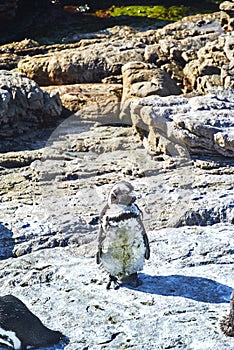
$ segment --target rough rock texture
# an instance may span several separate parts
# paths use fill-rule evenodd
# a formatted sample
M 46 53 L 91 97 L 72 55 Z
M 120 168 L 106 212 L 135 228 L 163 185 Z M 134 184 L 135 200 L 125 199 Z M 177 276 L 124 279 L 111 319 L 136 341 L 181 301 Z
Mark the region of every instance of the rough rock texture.
M 90 120 L 93 113 L 95 121 L 101 121 L 104 123 L 112 122 L 115 120 L 119 122 L 120 103 L 122 92 L 122 84 L 110 84 L 106 83 L 104 84 L 76 84 L 70 85 L 56 86 L 42 87 L 43 91 L 46 91 L 50 93 L 54 93 L 58 92 L 61 99 L 63 105 L 68 111 L 73 112 L 81 111 L 80 116 L 84 121 L 86 115 L 88 120 Z M 98 111 L 98 118 L 97 115 L 97 110 Z
M 2 139 L 12 137 L 26 132 L 33 128 L 43 125 L 47 125 L 56 121 L 60 115 L 62 110 L 61 102 L 58 94 L 50 95 L 46 92 L 43 92 L 37 84 L 20 73 L 1 70 L 0 73 L 0 127 L 1 125 L 0 134 Z
M 163 97 L 155 96 L 132 100 L 130 107 L 130 116 L 133 124 L 140 132 L 147 143 L 147 147 L 155 152 L 162 152 L 173 155 L 185 155 L 188 150 L 192 153 L 205 155 L 212 154 L 220 154 L 229 157 L 234 157 L 234 126 L 233 111 L 234 105 L 233 94 L 233 90 L 220 90 L 203 96 L 199 96 L 188 98 L 176 96 Z
M 96 83 L 110 77 L 114 80 L 118 79 L 123 65 L 132 61 L 151 64 L 151 68 L 146 73 L 146 67 L 140 69 L 145 70 L 144 77 L 144 94 L 157 94 L 158 90 L 153 86 L 152 73 L 171 82 L 174 86 L 176 82 L 177 88 L 189 93 L 194 90 L 204 94 L 210 87 L 217 86 L 233 87 L 233 54 L 232 35 L 224 31 L 220 23 L 221 17 L 221 12 L 212 14 L 187 17 L 178 22 L 170 24 L 161 29 L 151 29 L 147 31 L 139 31 L 126 27 L 119 27 L 111 28 L 102 33 L 98 33 L 90 39 L 77 38 L 78 44 L 54 45 L 46 47 L 38 47 L 36 51 L 31 50 L 28 57 L 19 60 L 18 69 L 29 77 L 35 80 L 41 85 L 87 83 Z M 12 64 L 17 61 L 16 57 Z
M 13 294 L 20 298 L 47 326 L 60 331 L 69 337 L 69 344 L 60 344 L 60 350 L 89 349 L 120 349 L 229 350 L 234 347 L 233 338 L 225 337 L 220 328 L 220 321 L 226 313 L 233 288 L 234 244 L 233 145 L 233 90 L 217 90 L 203 96 L 189 97 L 171 95 L 164 97 L 162 91 L 198 90 L 204 93 L 207 87 L 217 84 L 232 86 L 233 60 L 232 36 L 223 31 L 218 21 L 220 14 L 191 17 L 157 31 L 151 30 L 144 32 L 114 28 L 102 36 L 80 41 L 76 46 L 32 47 L 15 49 L 15 62 L 27 51 L 29 55 L 19 63 L 19 68 L 42 84 L 104 81 L 103 84 L 62 86 L 58 87 L 64 106 L 75 113 L 66 119 L 56 128 L 33 131 L 30 116 L 35 114 L 34 122 L 37 126 L 45 116 L 44 94 L 37 84 L 17 73 L 5 73 L 1 102 L 2 118 L 12 115 L 11 123 L 18 123 L 18 114 L 11 114 L 21 101 L 24 126 L 29 125 L 29 133 L 9 139 L 7 144 L 2 141 L 0 159 L 0 295 Z M 118 180 L 129 180 L 140 195 L 137 202 L 143 211 L 144 223 L 150 240 L 151 257 L 140 274 L 143 284 L 136 289 L 124 288 L 106 291 L 106 276 L 95 263 L 97 244 L 98 216 L 111 186 Z M 124 77 L 124 98 L 120 104 L 121 91 L 120 76 L 122 66 L 129 68 Z M 125 99 L 130 102 L 129 109 L 121 109 L 125 113 L 122 121 L 117 117 Z M 6 118 L 6 134 L 11 130 L 10 120 Z M 60 101 L 56 109 L 53 101 L 51 110 L 61 111 Z M 194 62 L 193 74 L 185 67 Z M 53 92 L 54 86 L 42 89 Z M 208 59 L 201 63 L 203 53 Z M 124 66 L 129 60 L 138 61 Z M 56 119 L 59 113 L 52 114 Z
M 230 162 L 224 159 L 202 160 L 182 159 L 170 157 L 152 157 L 140 146 L 139 139 L 131 127 L 95 126 L 87 121 L 82 123 L 75 114 L 64 121 L 51 135 L 46 146 L 34 151 L 14 152 L 3 154 L 0 160 L 1 183 L 0 226 L 1 241 L 0 246 L 0 295 L 11 293 L 20 298 L 47 326 L 60 331 L 70 338 L 69 344 L 61 344 L 59 349 L 73 350 L 77 348 L 86 349 L 126 349 L 130 347 L 136 349 L 197 349 L 214 350 L 230 350 L 234 345 L 232 338 L 228 338 L 220 331 L 219 322 L 226 313 L 233 286 L 233 255 L 234 233 L 231 219 L 233 204 L 233 169 Z M 105 291 L 107 277 L 96 264 L 95 259 L 98 226 L 97 217 L 111 186 L 120 179 L 130 181 L 141 196 L 138 203 L 144 214 L 144 222 L 150 239 L 151 257 L 140 274 L 143 284 L 135 290 L 126 288 Z M 189 213 L 195 213 L 196 207 L 200 214 L 200 222 L 195 214 L 188 224 L 181 222 Z M 212 207 L 224 214 L 224 204 L 226 209 L 226 215 L 219 215 L 219 221 L 213 222 Z M 201 207 L 211 209 L 202 214 Z
M 27 58 L 20 61 L 18 65 L 18 69 L 32 79 L 36 80 L 41 85 L 87 83 L 100 83 L 105 77 L 120 75 L 122 65 L 130 61 L 143 60 L 144 50 L 144 44 L 137 38 L 128 38 L 129 34 L 127 30 L 121 30 L 117 37 L 113 34 L 114 39 L 106 40 L 97 39 L 93 41 L 83 41 L 81 45 L 75 49 L 68 49 L 57 52 L 50 53 Z M 121 39 L 121 33 L 124 38 Z
M 0 46 L 0 54 L 1 52 L 0 61 L 0 69 L 10 70 L 16 68 L 21 56 L 25 54 L 29 54 L 34 47 L 34 51 L 38 45 L 39 47 L 39 44 L 35 41 L 31 39 L 25 39 L 19 42 L 14 42 L 3 45 Z
M 234 2 L 232 1 L 225 1 L 220 4 L 221 16 L 221 24 L 224 30 L 228 32 L 230 32 L 234 30 Z
M 129 112 L 129 102 L 132 98 L 139 97 L 144 97 L 152 95 L 166 96 L 173 95 L 177 95 L 182 93 L 180 88 L 177 86 L 175 81 L 173 81 L 168 73 L 152 65 L 141 62 L 130 62 L 122 67 L 123 83 L 123 91 L 121 103 L 121 120 L 128 118 Z M 127 114 L 126 118 L 123 116 Z

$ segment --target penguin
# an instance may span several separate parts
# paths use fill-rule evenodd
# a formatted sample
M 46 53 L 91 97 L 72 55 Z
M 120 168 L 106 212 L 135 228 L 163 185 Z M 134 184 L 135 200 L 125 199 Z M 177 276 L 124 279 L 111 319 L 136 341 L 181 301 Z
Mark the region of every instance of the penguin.
M 230 311 L 229 315 L 224 317 L 222 321 L 221 319 L 220 326 L 221 330 L 228 336 L 234 337 L 234 290 L 233 290 L 231 295 L 230 302 Z
M 104 207 L 100 214 L 99 221 L 98 250 L 96 256 L 97 264 L 100 264 L 109 275 L 109 281 L 106 288 L 109 290 L 113 281 L 116 289 L 122 284 L 127 284 L 134 288 L 142 284 L 138 276 L 137 272 L 143 269 L 144 260 L 150 258 L 150 250 L 148 237 L 142 221 L 142 212 L 135 203 L 136 199 L 133 186 L 128 181 L 120 181 L 113 186 L 109 194 L 107 203 Z
M 39 318 L 32 313 L 26 306 L 23 302 L 16 297 L 12 295 L 7 295 L 3 296 L 0 296 L 0 344 L 1 344 L 16 350 L 26 350 L 28 346 L 39 347 L 52 345 L 57 343 L 65 338 L 61 332 L 52 330 L 43 325 Z

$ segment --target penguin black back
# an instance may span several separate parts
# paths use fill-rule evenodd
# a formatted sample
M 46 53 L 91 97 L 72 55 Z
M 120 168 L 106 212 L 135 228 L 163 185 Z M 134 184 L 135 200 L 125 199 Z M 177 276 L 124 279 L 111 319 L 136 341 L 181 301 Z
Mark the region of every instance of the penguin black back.
M 8 332 L 14 332 L 16 336 L 19 340 L 22 346 L 16 349 L 26 350 L 27 346 L 33 346 L 37 347 L 46 346 L 52 345 L 57 343 L 64 337 L 61 332 L 52 330 L 43 325 L 39 318 L 32 313 L 21 300 L 12 295 L 6 295 L 0 297 L 0 327 L 4 330 Z

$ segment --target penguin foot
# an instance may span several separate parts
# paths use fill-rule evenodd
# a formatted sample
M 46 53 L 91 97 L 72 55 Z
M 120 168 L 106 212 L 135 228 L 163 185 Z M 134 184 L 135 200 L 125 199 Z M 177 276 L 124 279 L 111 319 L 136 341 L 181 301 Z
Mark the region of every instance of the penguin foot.
M 111 287 L 112 281 L 114 284 L 114 289 L 116 290 L 118 289 L 120 285 L 119 286 L 118 278 L 114 276 L 110 275 L 109 276 L 109 281 L 106 287 L 106 288 L 108 291 Z

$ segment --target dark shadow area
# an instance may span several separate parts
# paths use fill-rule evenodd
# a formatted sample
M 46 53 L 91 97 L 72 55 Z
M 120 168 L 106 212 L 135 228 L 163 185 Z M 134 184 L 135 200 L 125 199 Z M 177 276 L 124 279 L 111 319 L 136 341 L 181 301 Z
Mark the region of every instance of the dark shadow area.
M 54 345 L 55 346 L 41 347 L 29 347 L 33 350 L 65 350 L 65 349 L 70 342 L 70 339 L 68 337 L 64 336 L 63 337 L 58 344 Z
M 60 118 L 53 126 L 44 126 L 42 125 L 37 128 L 32 127 L 30 131 L 18 136 L 13 137 L 11 138 L 9 137 L 1 140 L 0 149 L 0 153 L 13 152 L 23 151 L 30 150 L 38 150 L 45 147 L 51 135 L 56 129 L 65 119 Z M 5 167 L 5 164 L 0 164 L 1 166 Z
M 13 238 L 13 233 L 1 223 L 0 224 L 0 260 L 4 260 L 10 257 L 13 257 L 14 255 L 14 250 L 15 242 Z
M 208 9 L 217 10 L 218 6 L 218 1 L 206 0 L 202 2 L 194 2 L 194 0 L 143 0 L 139 1 L 133 0 L 104 0 L 100 1 L 84 0 L 57 0 L 57 3 L 61 5 L 74 5 L 79 6 L 87 4 L 92 11 L 99 9 L 104 9 L 108 8 L 112 6 L 130 6 L 134 5 L 151 6 L 155 6 L 159 5 L 164 6 L 188 6 L 193 7 L 195 3 L 197 7 L 203 9 Z
M 130 16 L 103 18 L 92 16 L 86 16 L 91 12 L 102 9 L 106 9 L 112 6 L 129 6 L 133 5 L 150 6 L 163 6 L 167 7 L 174 6 L 184 6 L 190 9 L 188 14 L 192 15 L 199 12 L 213 12 L 219 10 L 218 1 L 207 0 L 200 3 L 195 3 L 191 0 L 169 0 L 165 1 L 159 0 L 154 0 L 136 1 L 132 0 L 118 1 L 109 0 L 97 2 L 93 1 L 77 0 L 73 1 L 53 0 L 29 1 L 31 0 L 20 0 L 17 5 L 17 10 L 9 16 L 1 17 L 0 29 L 1 31 L 0 44 L 4 44 L 8 42 L 22 40 L 26 37 L 36 39 L 45 37 L 55 42 L 60 42 L 62 38 L 72 31 L 79 33 L 86 33 L 95 32 L 112 26 L 119 25 L 141 26 L 145 27 L 155 23 L 155 19 L 146 18 L 146 17 L 131 18 Z M 74 13 L 64 11 L 64 6 L 71 6 L 74 5 Z M 85 6 L 88 9 L 84 14 L 81 8 Z M 164 21 L 159 22 L 159 27 L 165 25 Z
M 136 291 L 137 290 L 141 292 L 159 295 L 168 296 L 177 296 L 186 298 L 201 302 L 218 304 L 219 303 L 229 303 L 230 299 L 230 296 L 232 292 L 232 288 L 228 286 L 207 278 L 192 276 L 177 275 L 161 276 L 152 276 L 141 273 L 138 275 L 142 282 L 141 286 L 137 287 Z

